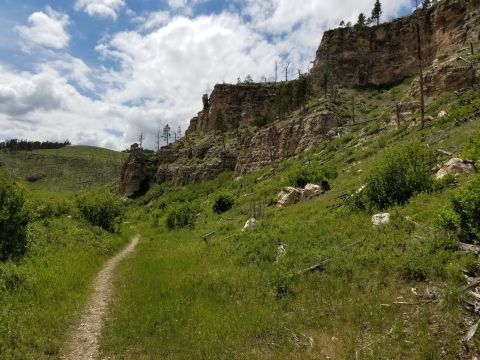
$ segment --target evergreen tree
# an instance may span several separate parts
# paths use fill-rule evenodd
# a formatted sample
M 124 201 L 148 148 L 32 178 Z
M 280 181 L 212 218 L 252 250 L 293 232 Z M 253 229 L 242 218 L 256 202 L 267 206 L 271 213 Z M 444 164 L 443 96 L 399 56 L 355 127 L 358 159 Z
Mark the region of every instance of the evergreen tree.
M 377 27 L 380 23 L 380 19 L 383 11 L 382 10 L 382 6 L 379 0 L 376 0 L 374 7 L 372 11 L 371 18 L 372 20 L 377 22 Z
M 364 13 L 360 13 L 358 17 L 358 19 L 356 25 L 357 26 L 361 27 L 365 27 L 366 25 L 366 21 L 367 21 L 366 17 Z
M 166 141 L 167 145 L 169 144 L 169 140 L 171 136 L 171 129 L 169 125 L 167 124 L 163 129 L 163 133 L 162 138 Z
M 429 0 L 424 0 L 422 6 L 423 9 L 428 9 L 430 7 L 431 3 L 431 1 Z

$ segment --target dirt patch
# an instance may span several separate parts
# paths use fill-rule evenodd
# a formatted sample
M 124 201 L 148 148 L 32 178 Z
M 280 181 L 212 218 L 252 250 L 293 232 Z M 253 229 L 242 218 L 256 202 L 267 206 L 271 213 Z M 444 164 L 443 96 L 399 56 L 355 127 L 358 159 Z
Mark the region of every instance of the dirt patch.
M 98 341 L 105 314 L 106 314 L 113 287 L 112 282 L 115 270 L 119 263 L 127 256 L 134 251 L 140 239 L 140 235 L 136 235 L 131 241 L 127 247 L 108 261 L 97 275 L 94 285 L 94 289 L 86 309 L 82 315 L 79 323 L 66 346 L 65 354 L 62 358 L 68 360 L 93 360 L 98 358 Z

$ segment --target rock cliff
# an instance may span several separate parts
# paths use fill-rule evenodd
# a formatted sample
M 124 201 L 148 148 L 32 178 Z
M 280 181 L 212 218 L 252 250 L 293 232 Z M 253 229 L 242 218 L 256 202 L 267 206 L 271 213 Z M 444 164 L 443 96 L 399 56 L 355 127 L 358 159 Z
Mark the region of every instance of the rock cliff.
M 196 115 L 191 121 L 186 134 L 191 134 L 195 132 L 206 132 L 222 126 L 219 122 L 224 122 L 223 126 L 234 127 L 241 123 L 250 124 L 271 111 L 275 105 L 275 100 L 278 93 L 278 87 L 273 84 L 268 83 L 266 84 L 239 84 L 235 85 L 227 84 L 217 84 L 211 94 L 209 99 L 207 94 L 203 96 L 203 101 L 204 109 Z
M 339 86 L 360 86 L 371 85 L 382 86 L 394 84 L 407 77 L 417 74 L 419 70 L 418 49 L 418 36 L 420 36 L 421 52 L 424 66 L 431 65 L 435 60 L 447 56 L 464 48 L 469 48 L 471 42 L 478 40 L 480 33 L 480 6 L 477 0 L 444 0 L 438 2 L 430 8 L 417 10 L 410 16 L 377 26 L 371 27 L 361 27 L 341 28 L 325 32 L 316 56 L 311 74 L 320 82 L 326 73 L 330 83 Z
M 148 178 L 148 161 L 143 151 L 139 148 L 138 144 L 134 144 L 131 148 L 130 156 L 122 167 L 119 187 L 119 191 L 123 196 L 130 197 L 134 196 L 141 190 Z

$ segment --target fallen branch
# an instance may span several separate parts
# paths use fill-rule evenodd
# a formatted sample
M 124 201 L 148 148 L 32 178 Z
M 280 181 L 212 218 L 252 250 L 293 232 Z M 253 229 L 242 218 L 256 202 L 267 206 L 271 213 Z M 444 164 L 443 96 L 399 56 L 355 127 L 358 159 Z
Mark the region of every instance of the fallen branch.
M 448 156 L 452 156 L 454 154 L 443 149 L 437 149 L 436 151 L 441 154 Z
M 480 254 L 480 246 L 474 245 L 473 244 L 459 243 L 459 249 L 462 251 L 471 252 L 477 254 L 477 255 Z
M 468 343 L 475 335 L 477 331 L 480 324 L 480 320 L 478 320 L 475 324 L 470 327 L 467 333 L 463 339 L 464 342 Z
M 212 236 L 217 232 L 215 231 L 210 233 L 209 233 L 202 236 L 203 239 L 208 246 L 208 238 Z

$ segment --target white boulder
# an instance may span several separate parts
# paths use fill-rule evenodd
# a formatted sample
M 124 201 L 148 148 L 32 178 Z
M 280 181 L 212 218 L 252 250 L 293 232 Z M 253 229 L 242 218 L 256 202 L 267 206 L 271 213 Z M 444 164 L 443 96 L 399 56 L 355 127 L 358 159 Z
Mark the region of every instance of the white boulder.
M 303 191 L 295 188 L 293 187 L 286 187 L 278 194 L 278 198 L 277 205 L 278 206 L 280 207 L 293 205 L 297 203 L 302 199 Z
M 243 230 L 241 231 L 246 231 L 251 230 L 256 227 L 256 219 L 254 218 L 250 218 L 245 224 Z
M 324 192 L 321 186 L 314 184 L 308 184 L 304 187 L 302 196 L 307 199 L 317 196 L 323 193 Z
M 472 162 L 466 161 L 462 159 L 458 158 L 452 158 L 446 162 L 436 174 L 435 176 L 438 180 L 442 179 L 448 175 L 452 175 L 456 176 L 463 175 L 470 175 L 475 173 L 475 168 Z
M 375 226 L 383 225 L 384 224 L 388 224 L 390 221 L 390 214 L 388 213 L 382 213 L 380 214 L 376 214 L 372 216 L 372 224 Z

